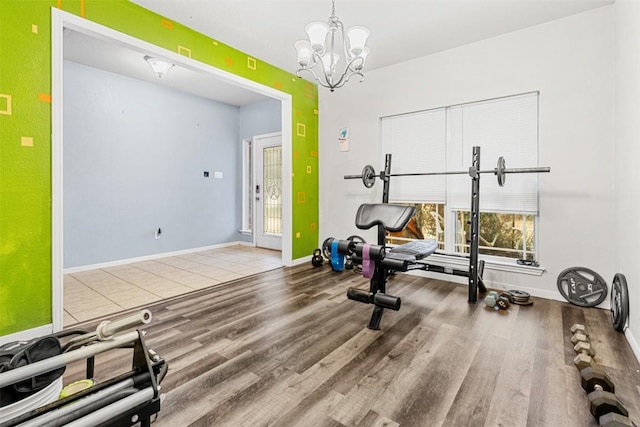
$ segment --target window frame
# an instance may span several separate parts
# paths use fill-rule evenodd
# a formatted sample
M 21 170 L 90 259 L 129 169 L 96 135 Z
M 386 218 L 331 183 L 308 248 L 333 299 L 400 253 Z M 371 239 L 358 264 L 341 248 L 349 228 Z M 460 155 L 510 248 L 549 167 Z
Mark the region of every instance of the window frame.
M 244 235 L 252 235 L 253 233 L 253 177 L 253 138 L 247 138 L 242 140 L 242 226 L 240 233 Z
M 431 256 L 436 261 L 443 261 L 452 265 L 460 263 L 460 255 L 465 252 L 456 252 L 457 214 L 458 210 L 451 208 L 451 186 L 447 184 L 446 189 L 446 199 L 444 203 L 444 250 Z M 381 156 L 385 157 L 384 140 L 382 120 L 408 114 L 424 113 L 442 109 L 446 110 L 445 119 L 446 145 L 452 143 L 449 136 L 451 132 L 448 113 L 452 108 L 481 103 L 497 101 L 529 95 L 535 95 L 537 104 L 539 102 L 539 91 L 504 96 L 483 100 L 428 109 L 401 114 L 380 117 L 381 123 L 380 127 L 381 133 L 380 138 L 382 147 Z M 517 258 L 506 257 L 479 253 L 478 256 L 495 269 L 506 271 L 523 272 L 527 274 L 540 275 L 545 271 L 542 267 L 517 264 Z M 539 257 L 539 235 L 540 211 L 535 214 L 516 212 L 514 214 L 526 216 L 533 215 L 533 252 L 523 250 L 524 254 L 533 253 L 533 259 L 537 261 Z M 403 203 L 442 204 L 438 201 L 426 200 L 413 200 L 409 202 L 389 197 L 389 203 Z M 539 129 L 539 109 L 536 113 L 536 125 Z M 480 211 L 484 213 L 508 213 L 502 212 Z M 539 146 L 539 130 L 538 131 L 536 145 Z M 539 198 L 539 186 L 536 192 Z

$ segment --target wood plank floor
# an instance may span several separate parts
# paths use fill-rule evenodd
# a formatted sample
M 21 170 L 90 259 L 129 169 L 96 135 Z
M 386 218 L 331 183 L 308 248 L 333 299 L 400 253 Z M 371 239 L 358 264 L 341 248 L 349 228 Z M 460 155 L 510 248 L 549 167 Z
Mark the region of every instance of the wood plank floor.
M 466 287 L 443 281 L 399 274 L 389 279 L 388 292 L 403 298 L 400 312 L 385 311 L 379 332 L 365 328 L 373 307 L 346 299 L 346 289 L 352 285 L 366 289 L 369 282 L 353 272 L 333 273 L 327 265 L 319 269 L 306 265 L 278 269 L 150 305 L 154 318 L 146 328 L 148 345 L 169 362 L 169 372 L 161 385 L 165 397 L 155 426 L 596 426 L 574 365 L 569 327 L 576 322 L 587 324 L 598 361 L 615 380 L 617 393 L 635 422 L 640 421 L 640 367 L 623 335 L 613 331 L 608 310 L 578 308 L 567 303 L 537 299 L 532 306 L 512 306 L 508 312 L 495 312 L 482 304 L 468 305 Z M 96 379 L 109 378 L 116 372 L 127 369 L 131 361 L 118 350 L 98 357 Z M 82 378 L 83 366 L 77 363 L 68 369 L 65 382 Z M 94 327 L 95 321 L 81 326 Z

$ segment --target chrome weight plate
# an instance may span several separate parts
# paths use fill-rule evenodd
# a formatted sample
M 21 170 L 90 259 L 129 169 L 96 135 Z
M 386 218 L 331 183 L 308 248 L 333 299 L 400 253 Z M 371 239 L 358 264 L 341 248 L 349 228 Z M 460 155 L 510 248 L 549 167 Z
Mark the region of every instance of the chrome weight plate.
M 363 183 L 366 188 L 371 188 L 374 186 L 376 177 L 375 170 L 372 165 L 367 165 L 363 168 L 362 173 L 362 179 Z
M 559 291 L 564 298 L 572 304 L 584 307 L 594 307 L 601 303 L 606 299 L 608 288 L 604 279 L 597 273 L 585 267 L 572 267 L 566 269 L 559 274 L 557 281 L 557 286 Z
M 610 302 L 611 306 L 612 322 L 614 329 L 619 332 L 623 332 L 626 326 L 627 320 L 629 313 L 629 300 L 627 282 L 625 276 L 619 273 L 614 276 L 611 292 Z
M 496 174 L 498 183 L 500 187 L 504 187 L 506 180 L 506 175 L 505 171 L 506 167 L 506 163 L 504 157 L 500 156 L 498 159 L 496 170 Z

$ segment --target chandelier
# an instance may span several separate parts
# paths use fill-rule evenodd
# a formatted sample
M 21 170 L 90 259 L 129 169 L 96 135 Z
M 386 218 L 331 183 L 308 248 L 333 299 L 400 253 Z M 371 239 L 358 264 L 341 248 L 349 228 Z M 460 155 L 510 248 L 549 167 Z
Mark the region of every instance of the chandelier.
M 332 0 L 332 12 L 327 22 L 313 22 L 306 25 L 305 30 L 308 36 L 308 40 L 300 40 L 295 43 L 297 51 L 298 63 L 300 67 L 296 73 L 299 78 L 302 71 L 309 71 L 320 85 L 327 88 L 332 92 L 346 83 L 354 74 L 361 77 L 361 81 L 365 81 L 362 72 L 369 50 L 365 45 L 366 41 L 370 34 L 370 30 L 362 26 L 355 26 L 346 30 L 346 38 L 343 24 L 335 14 L 335 0 Z M 343 50 L 345 59 L 344 69 L 339 70 L 340 58 L 339 50 Z M 314 72 L 315 67 L 318 73 Z

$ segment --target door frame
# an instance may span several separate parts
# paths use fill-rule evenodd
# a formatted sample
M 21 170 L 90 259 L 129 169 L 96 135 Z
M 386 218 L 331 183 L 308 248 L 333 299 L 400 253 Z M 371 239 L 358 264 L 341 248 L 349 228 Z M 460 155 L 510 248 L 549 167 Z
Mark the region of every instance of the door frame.
M 51 159 L 52 177 L 52 222 L 51 226 L 52 282 L 52 326 L 54 332 L 63 329 L 63 284 L 64 266 L 63 221 L 64 217 L 63 196 L 63 101 L 64 28 L 66 28 L 113 43 L 166 58 L 175 64 L 196 71 L 206 73 L 228 83 L 281 101 L 282 153 L 283 157 L 282 172 L 283 180 L 282 184 L 283 206 L 282 264 L 286 266 L 292 265 L 292 164 L 292 99 L 291 95 L 179 54 L 99 24 L 55 8 L 51 8 L 51 33 L 52 101 L 51 108 L 52 120 Z
M 256 204 L 256 194 L 255 190 L 258 183 L 257 176 L 257 171 L 258 167 L 257 156 L 258 149 L 257 148 L 258 141 L 265 139 L 276 137 L 280 137 L 281 141 L 280 146 L 282 146 L 282 132 L 275 132 L 273 133 L 257 135 L 252 138 L 252 145 L 253 169 L 252 174 L 253 178 L 252 189 L 252 200 L 254 208 L 253 211 L 253 224 L 255 224 L 253 235 L 253 242 L 254 246 L 258 247 L 258 235 L 260 230 L 258 230 L 258 209 L 255 208 Z M 282 223 L 282 228 L 284 233 L 284 223 Z M 262 191 L 261 197 L 265 194 Z M 283 240 L 283 233 L 280 238 Z M 283 208 L 283 215 L 284 213 L 284 206 Z M 283 207 L 284 205 L 284 199 L 283 201 Z

